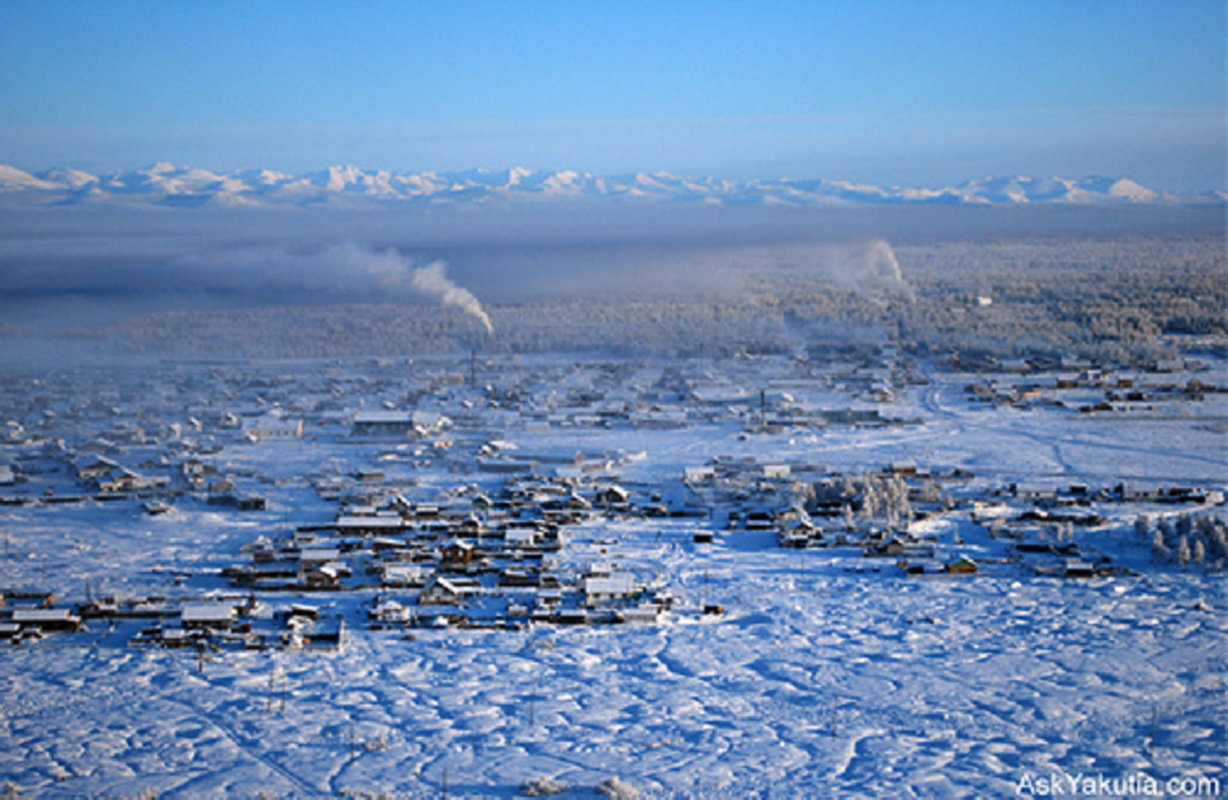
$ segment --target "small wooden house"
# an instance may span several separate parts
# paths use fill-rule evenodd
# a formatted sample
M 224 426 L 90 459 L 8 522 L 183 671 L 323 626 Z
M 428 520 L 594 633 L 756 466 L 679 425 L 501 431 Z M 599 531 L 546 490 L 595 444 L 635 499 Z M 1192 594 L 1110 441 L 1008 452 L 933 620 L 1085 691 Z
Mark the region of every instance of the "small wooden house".
M 338 563 L 334 562 L 319 567 L 309 572 L 303 577 L 307 588 L 318 590 L 336 590 L 341 588 L 342 569 Z
M 626 511 L 630 506 L 630 493 L 621 487 L 616 485 L 612 485 L 600 490 L 596 496 L 597 502 L 606 507 L 612 510 L 619 511 Z
M 441 555 L 441 565 L 449 569 L 467 568 L 472 562 L 475 549 L 473 545 L 465 541 L 455 540 L 444 546 Z
M 418 600 L 419 605 L 459 605 L 465 600 L 465 594 L 460 587 L 444 577 L 435 577 L 419 595 Z
M 897 537 L 893 537 L 888 540 L 866 550 L 866 556 L 887 557 L 895 557 L 904 555 L 908 549 L 907 545 L 904 541 Z

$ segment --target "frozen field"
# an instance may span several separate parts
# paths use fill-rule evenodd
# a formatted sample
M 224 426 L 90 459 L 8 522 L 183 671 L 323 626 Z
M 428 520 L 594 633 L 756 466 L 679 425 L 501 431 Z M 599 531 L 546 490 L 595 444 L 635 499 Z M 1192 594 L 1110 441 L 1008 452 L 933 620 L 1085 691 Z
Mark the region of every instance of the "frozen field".
M 362 611 L 371 593 L 324 593 L 308 598 L 343 615 L 350 628 L 340 651 L 285 650 L 197 652 L 129 646 L 138 623 L 91 620 L 84 632 L 3 647 L 0 779 L 22 797 L 338 796 L 515 797 L 533 780 L 550 778 L 582 798 L 615 776 L 645 797 L 994 796 L 1038 793 L 1036 780 L 1145 779 L 1208 795 L 1228 786 L 1228 622 L 1223 573 L 1156 563 L 1130 529 L 1136 515 L 1194 510 L 1105 504 L 1103 524 L 1078 532 L 1078 543 L 1137 574 L 1084 580 L 1039 576 L 1015 563 L 993 563 L 1000 550 L 966 509 L 913 524 L 948 554 L 975 557 L 990 566 L 967 578 L 913 579 L 887 562 L 839 549 L 785 551 L 771 532 L 719 531 L 712 545 L 693 544 L 694 530 L 715 527 L 711 519 L 589 520 L 576 528 L 562 558 L 575 566 L 602 560 L 662 579 L 682 601 L 660 625 L 532 626 L 522 630 L 369 630 Z M 998 408 L 968 401 L 969 375 L 935 372 L 931 384 L 903 390 L 883 412 L 920 423 L 869 429 L 837 426 L 788 434 L 757 434 L 724 417 L 676 430 L 493 427 L 489 432 L 532 454 L 644 453 L 617 472 L 627 485 L 663 486 L 716 457 L 816 463 L 833 472 L 873 469 L 901 460 L 936 469 L 964 468 L 977 476 L 953 492 L 968 495 L 1013 483 L 1044 486 L 1190 483 L 1223 491 L 1228 462 L 1223 444 L 1228 394 L 1132 416 Z M 185 596 L 229 592 L 212 573 L 238 559 L 240 545 L 290 525 L 326 521 L 336 509 L 313 492 L 304 475 L 369 468 L 389 447 L 310 437 L 226 448 L 220 456 L 232 470 L 261 476 L 270 510 L 244 516 L 185 500 L 163 516 L 147 516 L 135 500 L 0 508 L 6 543 L 0 586 L 35 587 L 80 601 L 88 581 L 96 592 Z M 495 489 L 491 475 L 459 474 L 442 462 L 405 468 L 421 498 L 473 481 Z M 724 615 L 700 615 L 703 604 L 721 604 Z M 1225 375 L 1212 371 L 1202 380 L 1223 386 Z M 262 600 L 270 608 L 289 601 L 276 595 Z

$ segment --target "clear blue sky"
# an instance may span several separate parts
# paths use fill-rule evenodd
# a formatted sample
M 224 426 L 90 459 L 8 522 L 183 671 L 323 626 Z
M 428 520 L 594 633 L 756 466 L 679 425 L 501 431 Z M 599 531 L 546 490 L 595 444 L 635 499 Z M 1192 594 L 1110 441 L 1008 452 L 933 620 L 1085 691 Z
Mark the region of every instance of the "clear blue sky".
M 826 177 L 905 185 L 947 183 L 993 174 L 1126 175 L 1160 189 L 1225 189 L 1225 2 L 1221 0 L 812 0 L 801 2 L 510 0 L 229 2 L 0 0 L 0 162 L 32 170 L 61 165 L 103 172 L 166 160 L 219 170 L 263 166 L 295 172 L 340 163 L 397 170 L 527 167 L 617 173 L 650 169 L 728 177 Z

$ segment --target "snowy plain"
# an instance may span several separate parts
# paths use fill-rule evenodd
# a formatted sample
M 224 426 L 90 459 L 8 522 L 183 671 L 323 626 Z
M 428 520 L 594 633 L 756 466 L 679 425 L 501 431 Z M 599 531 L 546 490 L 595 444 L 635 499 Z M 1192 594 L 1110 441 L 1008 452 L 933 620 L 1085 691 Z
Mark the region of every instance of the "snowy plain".
M 972 578 L 923 580 L 848 550 L 781 550 L 772 532 L 724 531 L 714 519 L 621 520 L 596 517 L 578 526 L 562 558 L 576 566 L 602 560 L 663 579 L 682 602 L 660 625 L 532 626 L 522 630 L 369 630 L 363 624 L 363 597 L 325 592 L 308 598 L 345 616 L 350 628 L 341 650 L 222 651 L 201 659 L 194 651 L 131 647 L 132 623 L 91 621 L 84 630 L 0 649 L 4 688 L 0 780 L 24 797 L 261 796 L 516 797 L 532 779 L 551 778 L 582 798 L 614 776 L 647 797 L 998 796 L 1028 794 L 1035 778 L 1091 776 L 1228 781 L 1228 656 L 1223 573 L 1154 563 L 1129 529 L 1137 513 L 1175 513 L 1174 509 L 1105 505 L 1103 524 L 1077 532 L 1078 543 L 1137 573 L 1082 581 L 1037 575 L 1017 563 L 995 563 L 1001 551 L 966 509 L 915 523 L 947 552 L 985 560 L 986 568 Z M 625 485 L 664 486 L 715 458 L 817 464 L 836 474 L 909 461 L 937 471 L 961 468 L 976 476 L 952 492 L 970 497 L 1015 482 L 1037 486 L 1189 483 L 1224 490 L 1226 394 L 1148 414 L 1082 414 L 1045 407 L 1024 410 L 972 403 L 963 388 L 976 377 L 933 368 L 927 384 L 903 389 L 882 410 L 911 424 L 756 434 L 726 414 L 673 430 L 518 425 L 504 417 L 480 436 L 510 441 L 526 454 L 644 453 L 616 470 Z M 87 580 L 96 592 L 187 597 L 228 592 L 215 576 L 254 537 L 331 518 L 337 507 L 318 497 L 305 476 L 382 466 L 416 498 L 429 499 L 470 483 L 495 491 L 495 477 L 456 470 L 457 458 L 399 467 L 387 444 L 351 443 L 320 427 L 298 440 L 227 445 L 217 457 L 233 472 L 258 476 L 270 509 L 245 516 L 185 499 L 168 514 L 147 516 L 135 501 L 5 506 L 0 512 L 6 543 L 0 586 L 33 587 L 80 600 Z M 798 399 L 818 407 L 850 402 L 837 388 Z M 587 371 L 558 357 L 546 365 L 584 386 Z M 269 374 L 311 373 L 313 366 L 260 366 Z M 717 530 L 713 544 L 694 544 L 696 529 Z M 1228 384 L 1223 368 L 1199 377 L 1217 386 Z M 724 366 L 713 361 L 698 371 L 719 378 Z M 767 361 L 739 371 L 790 369 Z M 715 602 L 724 615 L 698 613 Z

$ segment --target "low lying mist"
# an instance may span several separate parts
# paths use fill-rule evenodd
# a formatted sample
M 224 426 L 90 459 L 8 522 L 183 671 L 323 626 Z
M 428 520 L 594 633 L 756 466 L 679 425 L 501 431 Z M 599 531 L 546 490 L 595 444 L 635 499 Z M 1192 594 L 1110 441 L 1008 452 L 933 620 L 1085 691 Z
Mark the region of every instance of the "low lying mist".
M 133 338 L 132 330 L 161 330 L 162 347 L 190 347 L 191 330 L 206 330 L 210 315 L 256 314 L 262 309 L 301 309 L 354 320 L 411 314 L 411 322 L 385 321 L 389 334 L 370 348 L 473 347 L 492 339 L 507 349 L 565 346 L 571 325 L 586 325 L 572 338 L 596 347 L 621 323 L 650 327 L 643 336 L 677 340 L 732 326 L 729 338 L 760 342 L 798 334 L 799 319 L 817 325 L 850 313 L 849 325 L 878 325 L 881 310 L 916 303 L 921 284 L 941 285 L 941 259 L 932 258 L 934 247 L 984 247 L 1010 242 L 1082 243 L 1160 234 L 1171 237 L 1223 236 L 1219 209 L 945 208 L 720 208 L 580 203 L 362 211 L 320 209 L 196 210 L 81 207 L 14 210 L 0 218 L 1 335 Z M 971 275 L 968 282 L 989 286 L 993 280 Z

